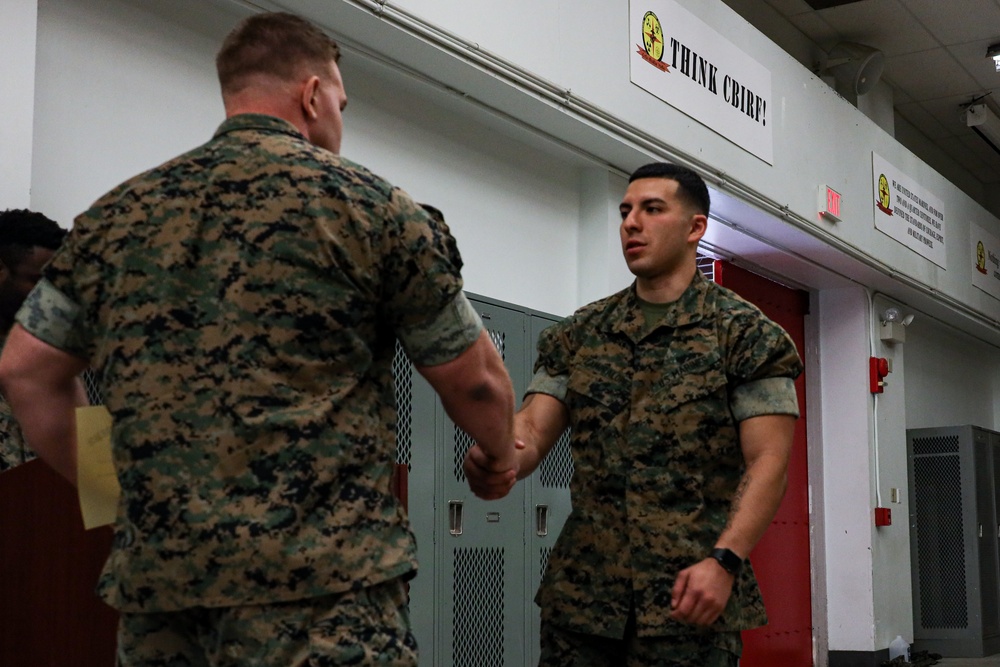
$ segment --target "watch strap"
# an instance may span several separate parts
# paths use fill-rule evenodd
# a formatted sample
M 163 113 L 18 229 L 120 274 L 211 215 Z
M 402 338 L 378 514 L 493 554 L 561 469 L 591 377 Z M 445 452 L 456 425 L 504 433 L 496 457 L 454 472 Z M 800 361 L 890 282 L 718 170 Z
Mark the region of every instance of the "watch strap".
M 714 548 L 710 554 L 710 557 L 717 561 L 723 569 L 734 576 L 738 575 L 742 566 L 743 561 L 736 553 L 729 549 L 725 548 Z

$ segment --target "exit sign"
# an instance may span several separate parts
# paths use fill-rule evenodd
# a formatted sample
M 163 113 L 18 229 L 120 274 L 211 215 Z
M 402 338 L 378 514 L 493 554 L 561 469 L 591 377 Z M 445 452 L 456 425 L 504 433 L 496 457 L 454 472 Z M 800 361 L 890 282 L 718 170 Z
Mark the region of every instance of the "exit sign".
M 833 222 L 837 222 L 841 221 L 841 206 L 842 198 L 840 193 L 827 186 L 821 186 L 819 192 L 819 213 L 821 217 Z

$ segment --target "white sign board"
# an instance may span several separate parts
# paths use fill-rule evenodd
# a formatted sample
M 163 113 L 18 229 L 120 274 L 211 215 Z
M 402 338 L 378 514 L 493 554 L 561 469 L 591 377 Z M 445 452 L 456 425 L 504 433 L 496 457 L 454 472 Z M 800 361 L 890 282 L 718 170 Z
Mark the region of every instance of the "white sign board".
M 1000 239 L 973 222 L 970 226 L 970 238 L 971 246 L 970 258 L 974 269 L 972 273 L 972 284 L 994 298 L 1000 299 Z
M 872 159 L 874 221 L 876 228 L 946 270 L 946 219 L 942 200 L 885 160 L 873 152 Z
M 773 117 L 776 111 L 772 98 L 770 71 L 747 55 L 673 0 L 629 0 L 630 81 L 768 163 L 773 164 Z

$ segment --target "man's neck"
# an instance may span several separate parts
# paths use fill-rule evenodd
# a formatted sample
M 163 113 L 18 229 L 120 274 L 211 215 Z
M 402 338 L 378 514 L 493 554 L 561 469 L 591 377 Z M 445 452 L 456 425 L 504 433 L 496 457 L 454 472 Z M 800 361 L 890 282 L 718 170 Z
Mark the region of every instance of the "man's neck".
M 691 283 L 697 269 L 697 265 L 693 262 L 668 275 L 649 280 L 637 276 L 636 291 L 638 297 L 647 302 L 656 304 L 661 303 L 671 303 L 679 299 Z

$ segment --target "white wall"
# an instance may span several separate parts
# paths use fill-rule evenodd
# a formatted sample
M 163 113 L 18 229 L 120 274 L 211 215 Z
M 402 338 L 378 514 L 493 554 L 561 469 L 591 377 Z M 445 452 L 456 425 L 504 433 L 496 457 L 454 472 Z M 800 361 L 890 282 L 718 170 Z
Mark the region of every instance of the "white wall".
M 749 192 L 776 211 L 786 210 L 787 222 L 840 245 L 879 270 L 923 286 L 994 319 L 1000 318 L 1000 302 L 972 287 L 968 242 L 970 221 L 1000 232 L 1000 222 L 947 180 L 916 157 L 819 79 L 718 0 L 685 0 L 685 7 L 771 72 L 773 91 L 774 166 L 770 166 L 630 82 L 627 3 L 549 3 L 541 6 L 531 0 L 515 0 L 487 5 L 444 3 L 434 0 L 404 0 L 386 7 L 378 23 L 361 21 L 344 9 L 345 2 L 316 2 L 312 0 L 282 0 L 281 5 L 302 11 L 334 29 L 376 40 L 383 52 L 464 89 L 493 105 L 515 108 L 516 76 L 525 76 L 570 101 L 563 106 L 571 116 L 576 106 L 594 108 L 614 118 L 617 124 L 661 141 L 668 150 L 723 176 L 711 179 L 725 192 Z M 871 155 L 873 150 L 944 201 L 947 215 L 947 269 L 942 269 L 874 228 Z M 816 190 L 827 183 L 843 194 L 844 223 L 828 226 L 816 220 Z M 442 38 L 455 52 L 448 57 L 422 57 L 423 40 L 405 36 L 426 23 L 458 37 Z M 441 64 L 487 55 L 489 61 L 479 67 L 494 67 L 498 75 L 489 80 L 476 79 L 466 68 L 459 76 Z M 593 130 L 590 138 L 581 112 L 578 126 L 564 133 L 592 150 L 601 150 L 601 131 Z M 639 165 L 639 155 L 604 147 L 603 154 L 626 172 Z M 546 126 L 554 125 L 545 108 L 523 109 L 527 120 Z M 644 145 L 639 152 L 654 150 Z
M 997 411 L 1000 403 L 997 399 L 1000 388 L 1000 349 L 982 342 L 918 311 L 906 334 L 906 428 L 917 428 L 971 424 L 994 430 L 999 422 Z
M 576 262 L 580 214 L 580 162 L 563 155 L 551 154 L 511 136 L 503 124 L 484 116 L 475 120 L 463 115 L 443 93 L 414 90 L 398 79 L 353 57 L 347 57 L 341 62 L 349 101 L 345 114 L 345 137 L 341 154 L 358 161 L 414 196 L 441 209 L 458 243 L 465 265 L 463 272 L 466 290 L 559 315 L 567 315 L 576 307 L 578 274 Z
M 463 272 L 467 290 L 563 316 L 578 306 L 576 261 L 580 212 L 580 158 L 525 143 L 533 139 L 500 122 L 456 116 L 446 110 L 451 103 L 441 92 L 421 90 L 396 74 L 348 53 L 341 64 L 349 97 L 342 154 L 365 165 L 416 197 L 441 208 L 458 241 L 466 266 Z M 207 16 L 197 3 L 178 12 L 161 11 L 172 3 L 162 0 L 143 5 L 117 0 L 44 0 L 40 2 L 32 206 L 68 225 L 74 216 L 116 183 L 207 140 L 224 116 L 212 63 L 221 39 L 237 19 L 238 13 Z
M 813 499 L 823 504 L 825 517 L 827 625 L 829 650 L 863 651 L 875 648 L 874 565 L 872 549 L 873 535 L 872 506 L 874 471 L 870 441 L 871 397 L 867 390 L 868 359 L 870 355 L 868 300 L 862 287 L 825 290 L 819 297 L 821 386 L 820 400 L 823 412 L 821 457 L 824 474 L 822 499 Z M 810 442 L 810 451 L 815 452 L 817 443 Z
M 0 125 L 0 210 L 11 208 L 28 208 L 30 203 L 32 148 L 31 139 L 33 126 L 37 0 L 5 0 L 0 27 L 0 77 L 0 118 L 5 119 Z
M 869 506 L 887 508 L 891 511 L 891 525 L 872 528 L 873 597 L 875 614 L 875 647 L 887 646 L 898 634 L 913 642 L 912 601 L 912 585 L 910 567 L 908 481 L 905 432 L 907 411 L 906 398 L 908 394 L 907 371 L 919 366 L 919 361 L 912 363 L 909 330 L 906 343 L 888 343 L 880 340 L 881 314 L 889 305 L 896 305 L 906 313 L 911 312 L 904 306 L 877 294 L 872 299 L 872 308 L 869 320 L 872 356 L 888 359 L 891 369 L 881 393 L 869 395 L 873 413 L 872 453 L 875 487 Z M 874 516 L 870 512 L 868 524 L 874 526 Z
M 69 227 L 74 217 L 110 188 L 129 177 L 150 168 L 208 139 L 224 115 L 214 75 L 214 52 L 224 34 L 217 29 L 177 24 L 129 3 L 112 0 L 40 0 L 39 5 L 38 48 L 35 105 L 34 162 L 32 172 L 32 206 Z M 149 6 L 164 5 L 157 0 Z

